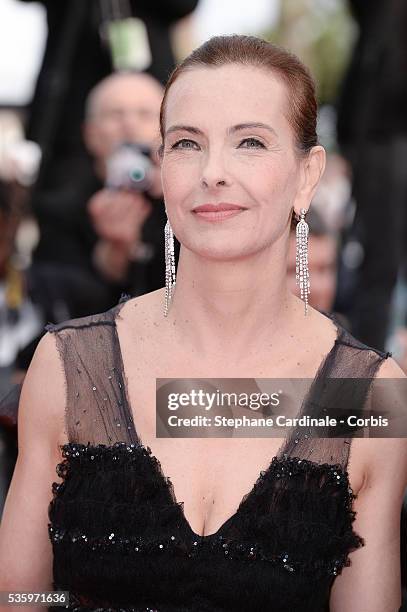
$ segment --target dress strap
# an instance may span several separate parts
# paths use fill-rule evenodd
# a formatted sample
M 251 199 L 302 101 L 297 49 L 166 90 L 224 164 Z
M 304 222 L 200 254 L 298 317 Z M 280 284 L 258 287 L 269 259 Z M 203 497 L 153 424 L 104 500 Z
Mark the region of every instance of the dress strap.
M 347 416 L 367 417 L 371 408 L 370 401 L 370 393 L 373 382 L 381 365 L 391 354 L 374 349 L 355 339 L 338 320 L 334 314 L 323 313 L 337 325 L 338 334 L 335 345 L 322 364 L 303 401 L 299 415 L 322 419 L 328 415 L 337 418 L 338 422 L 342 419 L 347 423 Z M 338 465 L 346 470 L 349 460 L 352 440 L 358 430 L 353 433 L 344 425 L 342 436 L 333 437 L 333 430 L 329 427 L 310 427 L 307 435 L 302 428 L 300 433 L 294 429 L 287 439 L 280 454 L 310 460 L 320 464 L 326 463 Z
M 115 317 L 121 306 L 117 306 L 104 313 L 71 320 L 55 325 L 47 326 L 48 331 L 55 335 L 57 346 L 65 376 L 66 389 L 65 420 L 67 437 L 70 442 L 94 445 L 100 444 L 111 445 L 119 441 L 134 443 L 134 430 L 127 402 L 126 391 L 122 372 L 118 365 L 115 329 Z

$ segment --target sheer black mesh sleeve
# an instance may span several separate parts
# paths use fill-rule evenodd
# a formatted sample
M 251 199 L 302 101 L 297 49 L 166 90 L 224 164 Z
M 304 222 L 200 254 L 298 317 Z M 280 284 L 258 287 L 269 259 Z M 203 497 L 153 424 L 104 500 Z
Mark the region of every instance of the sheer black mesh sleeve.
M 132 443 L 136 441 L 131 412 L 129 411 L 125 379 L 115 323 L 118 306 L 106 313 L 90 316 L 47 327 L 48 331 L 55 335 L 57 347 L 62 361 L 66 383 L 66 430 L 69 441 L 86 444 L 102 444 L 109 445 L 119 441 Z

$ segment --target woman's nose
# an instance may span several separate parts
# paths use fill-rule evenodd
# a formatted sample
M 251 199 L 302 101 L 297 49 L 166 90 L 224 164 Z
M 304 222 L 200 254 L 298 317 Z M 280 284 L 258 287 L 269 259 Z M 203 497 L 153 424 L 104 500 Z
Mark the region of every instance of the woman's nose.
M 213 155 L 208 157 L 207 162 L 202 169 L 201 178 L 201 185 L 205 188 L 212 188 L 220 186 L 225 186 L 230 184 L 230 179 L 227 174 L 221 154 Z
M 204 177 L 202 177 L 202 186 L 206 188 L 208 188 L 212 186 L 225 186 L 226 184 L 226 180 L 224 179 L 215 179 L 212 181 Z

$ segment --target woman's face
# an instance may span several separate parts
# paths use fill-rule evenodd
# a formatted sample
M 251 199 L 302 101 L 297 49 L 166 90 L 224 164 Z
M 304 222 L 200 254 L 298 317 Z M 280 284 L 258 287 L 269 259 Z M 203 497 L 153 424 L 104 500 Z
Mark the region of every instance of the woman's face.
M 293 205 L 297 211 L 304 204 L 302 163 L 295 154 L 293 132 L 286 118 L 287 90 L 280 80 L 261 69 L 234 64 L 218 68 L 201 68 L 190 70 L 179 77 L 169 90 L 166 104 L 164 149 L 162 160 L 162 183 L 167 211 L 175 235 L 182 244 L 192 251 L 211 259 L 228 260 L 251 255 L 273 244 L 288 229 Z M 215 219 L 213 214 L 193 211 L 196 207 L 206 204 L 218 205 L 222 203 L 232 204 L 242 207 L 231 215 Z

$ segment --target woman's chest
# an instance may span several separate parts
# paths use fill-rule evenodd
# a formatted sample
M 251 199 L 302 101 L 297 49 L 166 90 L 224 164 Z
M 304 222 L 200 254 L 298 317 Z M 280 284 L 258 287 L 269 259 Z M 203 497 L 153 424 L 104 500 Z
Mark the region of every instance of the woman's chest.
M 68 567 L 81 557 L 98 564 L 98 560 L 103 558 L 104 576 L 117 575 L 113 567 L 125 562 L 127 570 L 153 565 L 156 569 L 160 559 L 165 558 L 167 567 L 171 560 L 187 564 L 201 556 L 209 566 L 221 563 L 226 558 L 245 563 L 259 562 L 266 568 L 276 567 L 283 571 L 309 575 L 311 579 L 333 576 L 345 563 L 350 550 L 360 544 L 352 529 L 352 497 L 345 474 L 333 466 L 321 466 L 297 459 L 274 460 L 267 469 L 261 472 L 255 484 L 244 497 L 236 510 L 203 535 L 198 533 L 184 505 L 180 504 L 152 455 L 142 447 L 121 445 L 111 448 L 91 448 L 77 445 L 68 449 L 66 460 L 69 464 L 68 475 L 50 507 L 51 535 L 56 556 Z M 89 569 L 85 567 L 81 571 L 84 576 Z
M 216 360 L 200 362 L 192 356 L 183 356 L 181 351 L 177 351 L 178 356 L 173 358 L 151 349 L 143 353 L 143 363 L 130 353 L 128 363 L 138 364 L 133 368 L 127 368 L 127 393 L 137 435 L 161 460 L 165 473 L 177 481 L 181 499 L 188 499 L 194 491 L 196 509 L 203 503 L 206 509 L 204 516 L 211 510 L 214 523 L 222 512 L 220 497 L 233 507 L 232 499 L 239 500 L 258 474 L 267 467 L 289 436 L 294 435 L 294 429 L 263 425 L 269 416 L 285 415 L 293 419 L 300 414 L 306 397 L 311 396 L 312 378 L 293 378 L 289 369 L 267 360 L 264 355 L 259 355 L 257 362 L 240 366 L 233 362 L 225 363 Z M 353 439 L 352 461 L 349 467 L 349 478 L 355 494 L 361 488 L 364 478 L 363 448 Z M 262 424 L 258 428 L 245 429 L 234 427 L 236 420 L 243 416 Z M 270 399 L 282 390 L 280 405 L 272 405 Z M 269 402 L 259 403 L 259 396 L 269 397 Z M 170 418 L 176 426 L 167 425 Z M 253 408 L 249 400 L 257 400 Z M 324 443 L 316 439 L 316 447 Z M 234 424 L 225 426 L 225 419 Z M 236 398 L 245 400 L 237 405 Z M 337 459 L 333 453 L 332 464 Z M 315 452 L 316 462 L 319 453 Z

